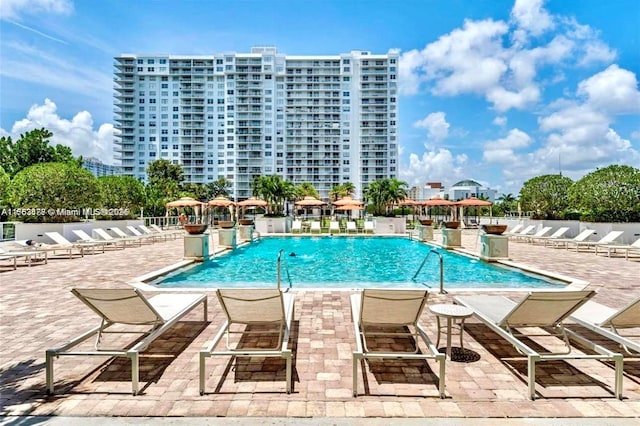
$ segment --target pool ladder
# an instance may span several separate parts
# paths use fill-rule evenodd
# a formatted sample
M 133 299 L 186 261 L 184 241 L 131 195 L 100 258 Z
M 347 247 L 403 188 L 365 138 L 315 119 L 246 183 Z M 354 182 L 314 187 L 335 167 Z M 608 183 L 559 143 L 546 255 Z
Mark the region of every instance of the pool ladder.
M 277 287 L 279 290 L 281 286 L 282 268 L 282 264 L 284 261 L 285 266 L 286 277 L 289 284 L 287 291 L 292 288 L 292 283 L 289 272 L 288 265 L 286 261 L 286 255 L 284 260 L 282 258 L 283 252 L 284 254 L 284 249 L 282 249 L 278 252 L 277 261 Z
M 448 294 L 444 289 L 443 270 L 443 258 L 442 254 L 435 249 L 431 249 L 425 257 L 420 265 L 418 269 L 412 278 L 412 281 L 416 282 L 416 278 L 420 273 L 427 261 L 430 255 L 434 253 L 439 257 L 439 261 L 440 279 L 439 288 L 440 294 Z

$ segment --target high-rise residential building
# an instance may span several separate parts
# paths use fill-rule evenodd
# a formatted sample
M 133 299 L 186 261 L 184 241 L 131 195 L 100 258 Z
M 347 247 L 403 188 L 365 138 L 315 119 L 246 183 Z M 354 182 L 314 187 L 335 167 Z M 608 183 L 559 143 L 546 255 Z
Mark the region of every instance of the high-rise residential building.
M 310 182 L 325 199 L 332 187 L 347 182 L 354 184 L 357 197 L 368 183 L 384 178 L 397 177 L 398 148 L 397 131 L 398 109 L 397 91 L 398 57 L 396 53 L 381 54 L 359 51 L 328 56 L 288 56 L 271 47 L 255 47 L 248 53 L 223 53 L 206 56 L 124 54 L 115 58 L 116 158 L 121 161 L 123 174 L 146 180 L 146 167 L 153 160 L 164 159 L 183 166 L 186 182 L 207 183 L 224 177 L 233 183 L 233 197 L 239 200 L 251 197 L 251 184 L 255 177 L 275 174 L 295 184 Z
M 121 166 L 106 164 L 98 159 L 93 157 L 83 158 L 83 167 L 92 173 L 96 177 L 104 176 L 119 175 L 121 174 L 120 167 Z

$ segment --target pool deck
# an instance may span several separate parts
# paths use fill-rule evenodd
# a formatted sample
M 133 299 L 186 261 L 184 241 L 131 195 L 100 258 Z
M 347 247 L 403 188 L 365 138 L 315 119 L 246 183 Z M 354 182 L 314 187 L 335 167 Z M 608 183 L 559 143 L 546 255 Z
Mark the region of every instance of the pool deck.
M 609 364 L 593 360 L 540 363 L 536 384 L 538 400 L 527 400 L 526 363 L 507 343 L 473 318 L 466 321 L 463 359 L 446 362 L 446 399 L 438 398 L 435 362 L 402 364 L 392 360 L 376 365 L 359 379 L 359 397 L 352 397 L 352 354 L 354 343 L 348 291 L 296 291 L 296 304 L 291 343 L 294 351 L 294 381 L 292 394 L 285 393 L 284 364 L 269 361 L 238 365 L 223 357 L 209 358 L 205 396 L 198 394 L 198 351 L 211 339 L 223 322 L 223 315 L 213 293 L 209 293 L 209 321 L 203 324 L 201 309 L 197 309 L 153 343 L 141 358 L 141 395 L 131 396 L 129 361 L 92 357 L 62 357 L 55 364 L 56 393 L 52 396 L 45 395 L 44 351 L 59 346 L 98 323 L 98 318 L 69 292 L 74 287 L 120 287 L 140 276 L 182 260 L 182 239 L 75 258 L 50 258 L 47 265 L 22 266 L 14 271 L 3 267 L 0 276 L 0 416 L 38 416 L 219 417 L 255 417 L 276 419 L 301 417 L 352 420 L 364 418 L 444 418 L 448 419 L 499 418 L 607 418 L 632 419 L 640 416 L 640 359 L 625 357 L 624 400 L 617 400 L 612 393 L 614 370 Z M 640 294 L 640 258 L 611 257 L 513 242 L 509 246 L 512 261 L 587 281 L 589 289 L 599 290 L 595 301 L 618 309 Z M 426 308 L 421 319 L 434 342 L 436 335 L 435 317 Z M 464 231 L 463 246 L 474 252 L 478 245 L 476 232 Z M 428 303 L 449 303 L 458 292 L 441 295 L 433 290 Z M 586 335 L 617 352 L 618 348 L 585 331 Z M 517 298 L 522 292 L 510 292 L 509 296 Z

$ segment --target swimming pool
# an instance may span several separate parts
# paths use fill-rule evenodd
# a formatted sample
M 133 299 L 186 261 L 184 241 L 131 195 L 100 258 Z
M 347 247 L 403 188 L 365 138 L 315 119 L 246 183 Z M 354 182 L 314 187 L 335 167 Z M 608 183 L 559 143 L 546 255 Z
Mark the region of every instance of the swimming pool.
M 279 251 L 283 249 L 281 281 L 283 287 L 302 288 L 319 288 L 422 287 L 439 288 L 439 259 L 437 255 L 430 255 L 420 273 L 412 280 L 426 256 L 433 247 L 420 242 L 400 237 L 389 237 L 359 238 L 335 237 L 269 237 L 239 248 L 228 253 L 160 279 L 153 283 L 165 288 L 206 287 L 273 287 L 277 281 L 276 261 Z M 445 288 L 561 288 L 567 284 L 515 270 L 487 263 L 442 249 L 437 249 L 443 256 Z

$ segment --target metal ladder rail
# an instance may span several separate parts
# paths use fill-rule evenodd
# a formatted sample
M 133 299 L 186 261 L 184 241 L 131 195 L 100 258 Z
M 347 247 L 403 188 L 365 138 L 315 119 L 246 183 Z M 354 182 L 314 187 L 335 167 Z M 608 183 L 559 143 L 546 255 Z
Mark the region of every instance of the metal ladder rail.
M 442 254 L 435 249 L 431 249 L 427 255 L 426 255 L 412 279 L 415 283 L 417 277 L 426 263 L 430 255 L 434 252 L 439 258 L 439 269 L 440 275 L 439 288 L 440 294 L 448 294 L 444 289 L 443 268 L 443 258 Z
M 282 266 L 282 254 L 284 253 L 284 249 L 282 249 L 278 252 L 277 261 L 277 288 L 280 289 L 281 285 L 281 278 L 282 274 L 281 270 Z M 286 262 L 286 256 L 285 258 L 285 268 L 287 279 L 289 283 L 289 285 L 286 291 L 287 291 L 292 288 L 292 283 L 289 272 L 288 268 L 288 264 Z

